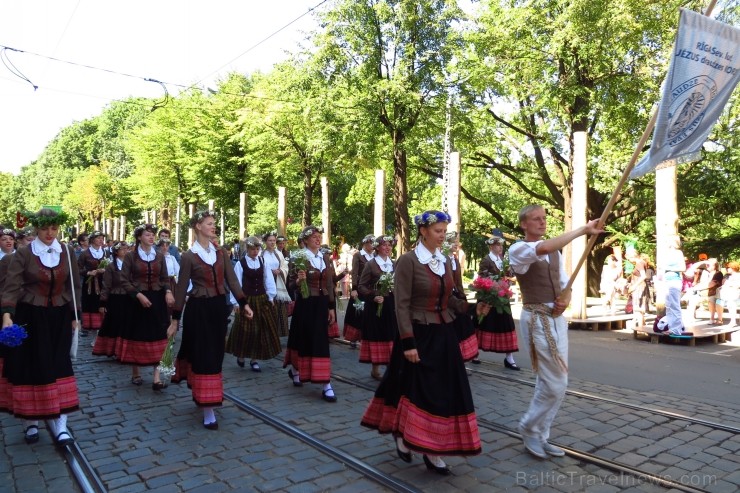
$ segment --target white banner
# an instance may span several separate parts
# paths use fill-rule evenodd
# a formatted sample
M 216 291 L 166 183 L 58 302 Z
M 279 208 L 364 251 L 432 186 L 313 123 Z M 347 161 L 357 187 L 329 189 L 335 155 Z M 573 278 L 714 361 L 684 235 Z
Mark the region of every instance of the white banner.
M 693 11 L 682 9 L 672 60 L 664 85 L 651 147 L 648 152 L 637 164 L 630 174 L 630 178 L 637 178 L 660 168 L 698 160 L 701 148 L 713 126 L 721 114 L 740 77 L 740 29 L 711 19 Z

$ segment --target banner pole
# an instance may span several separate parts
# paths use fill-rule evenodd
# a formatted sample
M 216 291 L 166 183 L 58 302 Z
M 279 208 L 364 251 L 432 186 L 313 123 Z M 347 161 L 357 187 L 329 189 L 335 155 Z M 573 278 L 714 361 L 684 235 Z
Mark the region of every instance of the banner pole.
M 604 210 L 599 220 L 598 225 L 600 229 L 604 226 L 606 219 L 611 212 L 632 170 L 636 164 L 638 158 L 656 124 L 659 106 L 654 111 L 644 131 L 620 180 Z M 578 273 L 594 246 L 598 235 L 591 235 L 582 255 L 575 267 L 563 291 L 569 293 Z M 716 4 L 717 0 L 711 0 L 706 10 L 703 15 L 707 17 L 710 16 L 713 9 Z

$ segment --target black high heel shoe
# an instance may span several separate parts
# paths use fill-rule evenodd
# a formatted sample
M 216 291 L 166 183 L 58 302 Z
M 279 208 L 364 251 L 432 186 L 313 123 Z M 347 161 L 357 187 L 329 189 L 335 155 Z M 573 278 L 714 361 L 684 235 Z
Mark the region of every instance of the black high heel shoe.
M 290 378 L 292 381 L 294 387 L 301 387 L 303 386 L 303 382 L 300 381 L 296 382 L 294 378 L 294 373 L 293 375 L 292 369 L 289 369 L 288 374 Z
M 245 366 L 245 362 L 246 361 L 237 359 L 237 364 L 240 368 L 244 368 Z
M 405 452 L 401 451 L 399 446 L 397 442 L 396 443 L 396 448 L 398 457 L 405 462 L 410 463 L 412 462 L 412 455 L 410 451 Z
M 429 459 L 425 453 L 423 456 L 424 462 L 428 470 L 431 470 L 438 474 L 443 475 L 450 475 L 451 473 L 449 466 L 445 465 L 444 467 L 440 467 L 433 464 Z
M 511 369 L 516 371 L 520 371 L 521 370 L 516 363 L 509 363 L 509 361 L 505 359 L 504 362 L 505 368 Z

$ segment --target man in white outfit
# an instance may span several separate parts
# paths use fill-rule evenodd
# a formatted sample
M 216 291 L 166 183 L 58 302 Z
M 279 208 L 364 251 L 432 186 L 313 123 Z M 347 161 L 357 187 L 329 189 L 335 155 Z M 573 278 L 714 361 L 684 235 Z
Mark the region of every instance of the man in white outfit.
M 518 216 L 520 226 L 525 234 L 524 241 L 513 244 L 509 250 L 510 266 L 516 275 L 523 298 L 523 307 L 520 324 L 524 340 L 528 341 L 533 369 L 537 374 L 535 389 L 529 408 L 520 421 L 519 428 L 526 450 L 531 454 L 542 459 L 552 456 L 560 457 L 565 454 L 562 449 L 549 443 L 550 428 L 566 392 L 568 373 L 568 333 L 567 322 L 563 314 L 570 301 L 570 290 L 560 293 L 569 280 L 564 270 L 559 251 L 578 236 L 603 233 L 598 227 L 598 220 L 592 220 L 585 225 L 550 239 L 543 240 L 547 227 L 546 211 L 541 205 L 528 205 L 521 209 Z

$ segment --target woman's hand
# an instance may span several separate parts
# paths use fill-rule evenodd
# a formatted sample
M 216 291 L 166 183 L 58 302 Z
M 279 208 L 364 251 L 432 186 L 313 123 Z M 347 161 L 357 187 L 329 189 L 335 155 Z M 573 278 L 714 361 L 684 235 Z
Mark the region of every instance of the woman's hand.
M 350 294 L 352 298 L 356 300 L 358 297 L 358 292 L 356 290 L 352 290 Z
M 476 315 L 481 316 L 487 316 L 490 311 L 491 307 L 492 306 L 484 302 L 479 302 L 476 306 Z
M 98 311 L 99 313 L 104 315 L 106 312 L 107 311 L 105 307 L 99 307 Z
M 302 270 L 298 270 L 300 271 L 297 271 L 297 277 L 298 281 L 302 281 L 306 280 L 306 271 Z
M 152 305 L 151 301 L 144 295 L 141 293 L 137 293 L 136 297 L 139 301 L 142 306 L 142 307 L 147 308 L 151 307 Z
M 3 314 L 2 324 L 2 328 L 5 328 L 10 326 L 13 325 L 12 318 L 11 320 L 11 316 L 8 312 Z
M 72 328 L 73 332 L 75 330 L 79 330 L 81 327 L 81 325 L 79 321 L 75 320 L 74 319 L 71 323 Z
M 384 300 L 384 297 L 382 296 L 375 296 L 373 299 L 373 301 L 379 304 L 382 304 Z
M 421 361 L 420 360 L 417 349 L 412 349 L 404 351 L 404 355 L 407 360 L 412 363 L 418 363 Z
M 245 305 L 244 308 L 244 313 L 248 319 L 254 318 L 253 317 L 253 312 L 249 305 Z
M 277 276 L 278 275 L 282 272 L 281 271 L 280 269 L 272 269 L 272 271 L 273 275 Z
M 336 317 L 335 310 L 333 309 L 329 309 L 328 314 L 328 321 L 330 325 L 336 321 Z
M 171 291 L 167 291 L 169 292 L 166 292 L 165 297 L 166 304 L 168 308 L 172 308 L 175 304 L 175 300 L 173 295 Z
M 235 313 L 239 313 L 240 309 L 239 305 L 237 304 L 236 304 L 232 306 L 232 311 Z
M 172 320 L 171 320 L 170 324 L 167 330 L 167 337 L 170 338 L 174 336 L 177 333 L 178 329 L 179 321 L 174 319 Z

